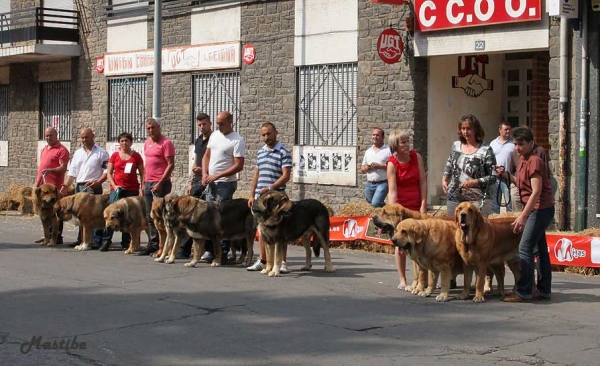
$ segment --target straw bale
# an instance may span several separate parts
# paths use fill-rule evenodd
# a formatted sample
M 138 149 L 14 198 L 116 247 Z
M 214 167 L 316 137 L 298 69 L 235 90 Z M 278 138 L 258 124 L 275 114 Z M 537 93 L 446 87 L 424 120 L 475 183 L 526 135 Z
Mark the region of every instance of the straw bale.
M 337 214 L 337 216 L 343 217 L 362 216 L 372 216 L 373 212 L 377 210 L 377 208 L 371 206 L 368 202 L 364 201 L 356 201 L 343 206 Z
M 490 219 L 499 218 L 507 218 L 505 217 L 516 218 L 521 213 L 519 212 L 504 212 L 502 213 L 495 214 L 491 214 L 487 217 Z
M 31 196 L 23 196 L 19 207 L 19 211 L 23 214 L 34 214 L 34 207 L 33 200 Z
M 11 210 L 11 203 L 7 195 L 7 194 L 2 193 L 1 195 L 0 193 L 0 211 L 2 211 Z
M 355 241 L 333 241 L 329 244 L 331 248 L 343 249 L 352 250 L 360 250 L 368 252 L 394 254 L 394 248 L 393 246 L 375 242 L 363 240 L 357 240 Z

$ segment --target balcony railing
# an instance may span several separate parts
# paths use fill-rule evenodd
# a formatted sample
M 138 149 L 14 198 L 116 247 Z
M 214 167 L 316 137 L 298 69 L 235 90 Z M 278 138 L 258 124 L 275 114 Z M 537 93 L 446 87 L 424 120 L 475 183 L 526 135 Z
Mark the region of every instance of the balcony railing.
M 80 15 L 78 11 L 38 7 L 28 9 L 9 12 L 0 14 L 0 47 L 13 44 L 17 42 L 35 41 L 37 43 L 47 40 L 52 41 L 62 41 L 79 43 L 79 35 Z

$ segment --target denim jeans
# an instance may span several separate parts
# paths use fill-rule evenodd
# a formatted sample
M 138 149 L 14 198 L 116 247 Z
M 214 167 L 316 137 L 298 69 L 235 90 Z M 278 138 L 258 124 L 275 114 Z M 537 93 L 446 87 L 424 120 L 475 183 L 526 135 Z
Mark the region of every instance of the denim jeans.
M 122 189 L 120 192 L 118 199 L 128 197 L 134 197 L 139 195 L 139 191 L 126 190 Z M 131 237 L 129 233 L 122 232 L 121 239 L 121 245 L 124 249 L 128 248 L 130 243 Z M 104 231 L 102 242 L 112 241 L 112 239 L 114 232 L 113 228 L 106 227 Z M 110 189 L 110 203 L 117 202 L 116 191 Z
M 383 181 L 383 182 L 375 184 L 368 182 L 366 184 L 364 192 L 366 200 L 374 207 L 383 207 L 385 204 L 385 199 L 388 193 L 388 181 Z M 394 201 L 389 203 L 395 203 Z
M 216 202 L 233 199 L 233 195 L 237 189 L 237 180 L 232 182 L 216 182 L 210 183 L 210 188 L 207 194 L 206 201 L 218 201 Z M 224 254 L 226 254 L 229 252 L 231 245 L 231 240 L 224 240 L 220 243 Z M 205 244 L 206 250 L 212 253 L 212 241 L 206 239 Z
M 159 241 L 158 233 L 155 226 L 153 221 L 150 216 L 152 204 L 154 197 L 163 197 L 170 193 L 172 188 L 172 184 L 171 181 L 165 181 L 160 191 L 152 193 L 152 189 L 158 182 L 145 182 L 144 187 L 144 194 L 146 210 L 147 217 L 150 234 L 150 240 L 147 246 L 157 249 Z
M 509 187 L 506 182 L 507 181 L 501 180 L 496 180 L 495 187 L 493 191 L 491 212 L 496 214 L 500 213 L 500 204 L 504 198 L 505 202 L 509 202 L 506 208 L 507 213 L 512 211 L 512 204 L 511 193 Z
M 103 193 L 102 186 L 98 186 L 95 190 L 90 187 L 84 188 L 84 184 L 76 184 L 75 193 L 83 192 L 87 192 L 93 194 L 100 195 Z M 93 232 L 93 238 L 92 240 L 94 244 L 101 244 L 104 232 L 104 229 L 95 229 Z M 76 242 L 81 244 L 82 240 L 82 229 L 83 228 L 79 227 L 78 234 Z M 92 244 L 91 242 L 87 244 Z
M 521 298 L 528 299 L 532 298 L 534 275 L 534 258 L 536 251 L 538 256 L 537 265 L 537 293 L 541 296 L 549 297 L 551 293 L 551 267 L 545 232 L 554 217 L 555 210 L 554 206 L 544 209 L 532 211 L 527 219 L 519 246 L 519 251 L 521 272 L 521 276 L 517 284 L 516 294 Z

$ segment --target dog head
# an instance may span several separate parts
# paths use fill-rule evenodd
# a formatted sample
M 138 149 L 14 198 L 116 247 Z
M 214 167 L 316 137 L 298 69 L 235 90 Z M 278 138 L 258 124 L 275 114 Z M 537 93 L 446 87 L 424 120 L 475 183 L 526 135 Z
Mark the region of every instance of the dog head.
M 60 199 L 59 192 L 56 186 L 52 184 L 47 183 L 42 185 L 39 187 L 35 188 L 34 194 L 39 206 L 43 208 L 52 208 L 56 202 Z
M 55 203 L 54 208 L 56 215 L 59 220 L 68 221 L 72 219 L 75 209 L 74 211 L 75 206 L 76 198 L 80 194 L 74 195 L 63 197 L 59 201 Z
M 116 231 L 121 231 L 122 228 L 126 226 L 126 221 L 128 220 L 129 214 L 128 206 L 124 200 L 120 200 L 111 204 L 104 210 L 103 215 L 105 222 L 106 227 L 109 227 Z
M 252 212 L 259 223 L 268 226 L 274 226 L 278 224 L 286 217 L 290 216 L 292 213 L 293 203 L 286 194 L 275 190 L 269 190 L 260 195 L 259 198 L 254 201 L 252 208 Z
M 394 234 L 394 230 L 401 221 L 409 218 L 422 219 L 429 217 L 428 215 L 415 211 L 410 210 L 399 204 L 395 203 L 385 205 L 384 207 L 376 210 L 373 215 L 373 222 L 376 227 L 381 230 L 381 233 L 386 233 L 391 236 Z
M 458 228 L 462 231 L 461 239 L 464 243 L 471 244 L 484 223 L 482 214 L 477 206 L 470 202 L 462 202 L 457 207 L 455 211 L 455 222 Z
M 414 219 L 407 219 L 400 222 L 397 226 L 395 230 L 394 235 L 391 240 L 394 246 L 404 250 L 410 251 L 414 246 L 419 244 L 423 241 L 424 235 L 423 229 L 418 220 Z

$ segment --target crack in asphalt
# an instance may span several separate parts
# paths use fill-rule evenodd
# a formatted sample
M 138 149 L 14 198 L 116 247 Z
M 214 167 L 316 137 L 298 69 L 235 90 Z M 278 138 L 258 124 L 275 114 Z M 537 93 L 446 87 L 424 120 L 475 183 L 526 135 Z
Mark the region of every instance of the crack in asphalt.
M 86 364 L 101 366 L 117 366 L 117 364 L 111 363 L 106 363 L 78 354 L 68 351 L 67 350 L 66 354 L 71 357 L 76 359 L 88 363 Z

